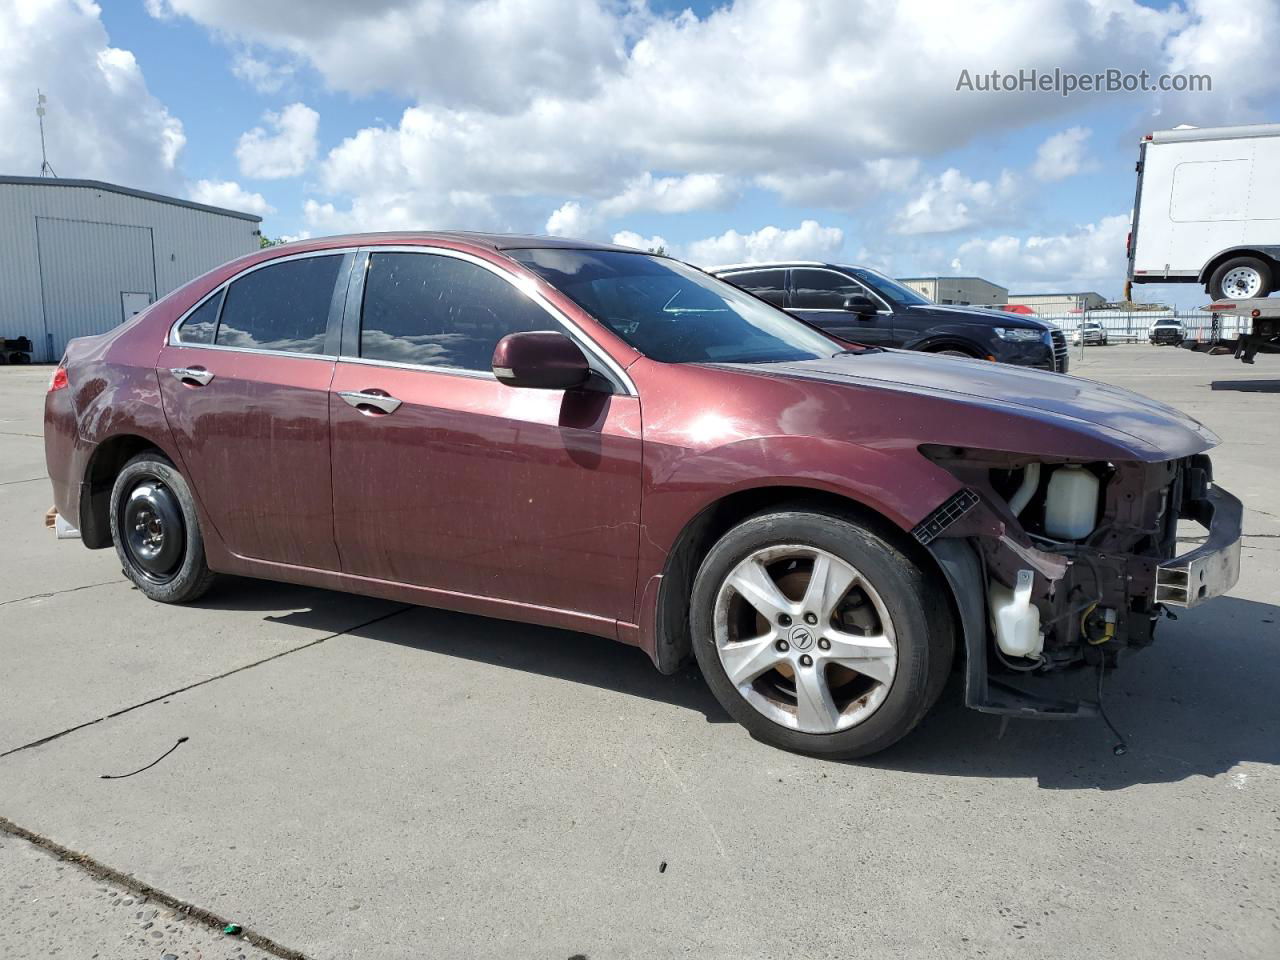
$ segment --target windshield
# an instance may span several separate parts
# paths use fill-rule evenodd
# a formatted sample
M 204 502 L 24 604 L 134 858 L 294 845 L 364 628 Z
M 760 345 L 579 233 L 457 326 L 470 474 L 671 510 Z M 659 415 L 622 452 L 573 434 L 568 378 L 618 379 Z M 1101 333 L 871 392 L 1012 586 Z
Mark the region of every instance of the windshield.
M 862 267 L 841 267 L 849 273 L 884 297 L 909 305 L 929 305 L 933 302 L 923 295 L 899 282 L 870 269 Z
M 610 251 L 545 248 L 507 251 L 508 255 L 536 272 L 633 347 L 652 359 L 672 363 L 720 362 L 763 363 L 826 358 L 842 351 L 839 345 L 778 309 L 728 284 L 677 261 L 643 254 Z

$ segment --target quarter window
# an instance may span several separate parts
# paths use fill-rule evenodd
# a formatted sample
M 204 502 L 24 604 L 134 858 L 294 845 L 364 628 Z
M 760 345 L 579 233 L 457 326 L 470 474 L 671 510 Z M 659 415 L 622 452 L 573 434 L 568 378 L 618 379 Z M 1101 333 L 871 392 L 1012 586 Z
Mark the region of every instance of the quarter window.
M 225 290 L 220 289 L 187 317 L 179 329 L 179 338 L 183 344 L 213 344 L 217 322 L 218 312 Z
M 785 306 L 785 270 L 765 270 L 731 274 L 722 278 L 779 307 Z
M 329 311 L 335 284 L 343 258 L 341 254 L 309 257 L 275 263 L 250 272 L 230 284 L 215 339 L 216 345 L 275 351 L 311 354 L 324 354 Z
M 830 271 L 807 269 L 794 269 L 792 273 L 793 292 L 792 297 L 792 308 L 801 310 L 842 309 L 847 296 L 867 295 L 865 289 L 852 279 Z
M 461 259 L 432 254 L 391 252 L 371 254 L 365 284 L 360 347 L 361 358 L 489 373 L 495 346 L 507 334 L 555 328 L 556 324 L 547 312 L 508 282 L 488 270 Z

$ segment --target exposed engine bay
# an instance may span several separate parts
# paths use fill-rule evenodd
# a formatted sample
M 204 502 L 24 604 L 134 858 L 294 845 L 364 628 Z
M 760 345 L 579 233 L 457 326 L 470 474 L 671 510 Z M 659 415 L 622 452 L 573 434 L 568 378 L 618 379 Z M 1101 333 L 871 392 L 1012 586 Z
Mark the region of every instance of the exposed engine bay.
M 927 447 L 921 451 L 964 483 L 966 499 L 951 505 L 950 515 L 916 538 L 930 544 L 941 538 L 965 537 L 974 547 L 981 567 L 985 612 L 986 653 L 1008 673 L 1042 673 L 1084 664 L 1115 666 L 1122 653 L 1151 645 L 1157 621 L 1174 607 L 1189 607 L 1231 589 L 1239 574 L 1240 502 L 1212 484 L 1211 463 L 1204 453 L 1168 461 L 1084 462 L 951 447 Z M 1179 520 L 1195 520 L 1207 529 L 1203 544 L 1177 557 Z M 967 637 L 972 660 L 974 637 Z

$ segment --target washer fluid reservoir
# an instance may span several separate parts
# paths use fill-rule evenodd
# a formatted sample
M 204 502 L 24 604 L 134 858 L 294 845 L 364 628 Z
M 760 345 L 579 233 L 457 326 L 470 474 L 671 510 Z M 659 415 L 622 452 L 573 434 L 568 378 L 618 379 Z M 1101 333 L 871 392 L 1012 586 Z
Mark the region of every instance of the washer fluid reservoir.
M 1054 539 L 1076 541 L 1086 538 L 1094 529 L 1097 515 L 1100 482 L 1097 476 L 1080 465 L 1066 464 L 1055 469 L 1048 483 L 1045 501 L 1044 528 L 1046 533 Z

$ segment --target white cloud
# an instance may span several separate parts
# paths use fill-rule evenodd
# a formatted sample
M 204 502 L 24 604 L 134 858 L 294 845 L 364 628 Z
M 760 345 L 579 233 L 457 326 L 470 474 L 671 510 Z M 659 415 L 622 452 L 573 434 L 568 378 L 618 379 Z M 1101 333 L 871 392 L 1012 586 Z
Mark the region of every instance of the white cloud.
M 1128 213 L 1101 218 L 1097 223 L 1090 223 L 1060 234 L 1024 236 L 1004 235 L 986 239 L 972 239 L 959 246 L 953 265 L 956 271 L 984 276 L 1018 293 L 1095 290 L 1107 297 L 1118 297 L 1125 277 L 1125 239 L 1131 221 Z
M 1039 180 L 1052 182 L 1062 180 L 1094 168 L 1085 151 L 1086 143 L 1093 132 L 1089 129 L 1075 126 L 1048 137 L 1040 146 L 1032 168 L 1033 175 Z
M 232 71 L 235 76 L 249 84 L 260 93 L 277 93 L 294 78 L 295 68 L 293 64 L 256 57 L 246 51 L 239 51 L 232 60 Z
M 671 247 L 664 237 L 656 235 L 646 238 L 639 234 L 632 231 L 624 230 L 613 235 L 611 242 L 616 245 L 647 251 L 662 249 L 667 252 L 671 253 Z
M 814 220 L 805 220 L 795 229 L 784 229 L 770 225 L 746 234 L 731 229 L 720 235 L 696 241 L 688 246 L 687 259 L 701 266 L 710 266 L 728 263 L 802 259 L 826 260 L 836 254 L 844 245 L 844 232 L 839 228 L 822 226 Z
M 186 140 L 182 125 L 150 92 L 133 53 L 111 46 L 96 4 L 66 0 L 0 0 L 0 131 L 0 167 L 5 173 L 37 175 L 41 161 L 39 131 L 34 110 L 37 87 L 47 95 L 45 127 L 49 159 L 58 176 L 73 178 L 93 178 L 162 191 L 178 189 L 182 183 L 175 166 Z
M 835 169 L 809 173 L 763 174 L 756 178 L 757 184 L 778 193 L 783 200 L 794 205 L 826 207 L 841 210 L 853 210 L 877 195 L 887 191 L 904 190 L 918 175 L 920 164 L 917 158 L 880 158 L 863 162 L 853 169 Z
M 594 233 L 601 224 L 640 211 L 671 214 L 724 207 L 737 196 L 727 177 L 718 174 L 694 173 L 681 177 L 654 178 L 651 173 L 646 172 L 625 184 L 621 191 L 593 205 L 585 205 L 578 201 L 566 201 L 547 219 L 546 232 L 554 236 L 586 237 Z
M 583 207 L 626 194 L 627 184 L 655 170 L 678 181 L 700 174 L 722 175 L 727 183 L 763 180 L 796 204 L 834 196 L 842 208 L 858 203 L 861 188 L 889 189 L 914 173 L 913 159 L 1074 109 L 1089 97 L 955 92 L 955 79 L 963 68 L 1016 70 L 1030 63 L 1049 63 L 1067 70 L 1097 70 L 1121 62 L 1135 69 L 1160 65 L 1162 43 L 1185 19 L 1179 9 L 1158 12 L 1134 0 L 1028 0 L 1011 8 L 1002 0 L 953 4 L 909 0 L 890 6 L 814 0 L 799 15 L 794 5 L 758 0 L 737 0 L 700 18 L 689 11 L 670 17 L 615 0 L 551 0 L 535 9 L 527 0 L 484 0 L 458 5 L 439 0 L 383 0 L 376 4 L 242 0 L 168 0 L 167 7 L 245 45 L 311 66 L 332 89 L 358 94 L 385 89 L 419 98 L 395 123 L 361 129 L 328 154 L 321 181 L 334 207 L 379 212 L 378 197 L 408 198 L 412 193 L 476 194 L 488 202 L 459 204 L 424 198 L 407 203 L 462 225 L 528 220 L 527 198 L 573 200 Z M 882 167 L 850 165 L 849 157 L 868 158 Z
M 545 230 L 548 235 L 555 236 L 581 238 L 585 237 L 594 230 L 597 221 L 590 210 L 586 209 L 577 201 L 567 201 L 551 214 L 546 223 Z
M 971 179 L 954 168 L 949 168 L 940 175 L 927 180 L 920 193 L 899 210 L 892 226 L 894 232 L 907 235 L 951 232 L 1008 220 L 1011 206 L 1019 192 L 1017 178 L 1009 171 L 1003 171 L 995 182 Z
M 668 177 L 656 178 L 646 172 L 627 183 L 621 192 L 601 202 L 596 209 L 604 218 L 613 218 L 639 211 L 651 211 L 661 213 L 678 213 L 722 207 L 734 199 L 735 194 L 727 178 L 720 174 L 704 173 L 692 173 L 682 177 Z
M 1193 20 L 1187 28 L 1170 37 L 1167 45 L 1168 67 L 1171 71 L 1210 75 L 1213 91 L 1168 94 L 1160 112 L 1168 127 L 1187 122 L 1208 125 L 1276 120 L 1275 105 L 1280 93 L 1280 72 L 1274 69 L 1275 50 L 1280 49 L 1280 5 L 1273 0 L 1190 0 L 1188 7 Z
M 270 205 L 260 193 L 246 191 L 235 181 L 218 181 L 202 179 L 191 185 L 189 189 L 190 199 L 200 203 L 256 214 L 261 216 L 275 212 L 275 208 Z
M 149 10 L 201 23 L 234 51 L 237 75 L 264 88 L 289 83 L 290 70 L 316 71 L 329 90 L 360 96 L 383 91 L 415 101 L 398 117 L 357 130 L 323 159 L 315 203 L 332 206 L 331 220 L 355 227 L 410 225 L 532 229 L 549 213 L 578 232 L 614 229 L 632 184 L 649 177 L 640 199 L 650 210 L 685 201 L 661 196 L 653 185 L 669 181 L 696 194 L 694 177 L 717 177 L 729 192 L 751 183 L 776 191 L 785 203 L 851 211 L 881 193 L 901 191 L 919 178 L 920 160 L 1104 102 L 1140 111 L 1182 109 L 1189 99 L 1145 94 L 974 93 L 954 90 L 960 70 L 1014 72 L 1031 64 L 1087 74 L 1119 65 L 1160 75 L 1173 65 L 1211 66 L 1223 76 L 1208 104 L 1255 112 L 1274 102 L 1277 74 L 1230 59 L 1237 39 L 1261 61 L 1276 45 L 1273 0 L 1192 0 L 1160 9 L 1139 0 L 971 0 L 963 4 L 916 0 L 884 5 L 812 0 L 800 7 L 771 0 L 741 0 L 716 6 L 708 15 L 655 13 L 643 0 L 385 0 L 358 4 L 338 0 L 149 0 Z M 986 204 L 980 181 L 922 184 L 915 209 L 897 223 L 907 233 L 961 230 L 1008 219 L 1000 203 Z M 1003 180 L 988 184 L 999 198 Z
M 148 11 L 163 16 L 186 16 L 226 38 L 280 52 L 306 62 L 320 74 L 328 87 L 362 96 L 382 90 L 421 100 L 479 107 L 497 112 L 519 110 L 540 92 L 551 90 L 570 99 L 587 95 L 622 64 L 629 24 L 635 16 L 614 2 L 590 0 L 478 0 L 452 4 L 443 0 L 384 0 L 362 3 L 332 0 L 148 0 Z
M 263 127 L 255 127 L 241 136 L 236 149 L 236 155 L 242 176 L 263 179 L 278 179 L 298 176 L 306 170 L 316 156 L 319 113 L 301 103 L 287 105 L 280 113 L 267 112 L 263 120 L 275 129 L 275 134 L 268 133 Z

